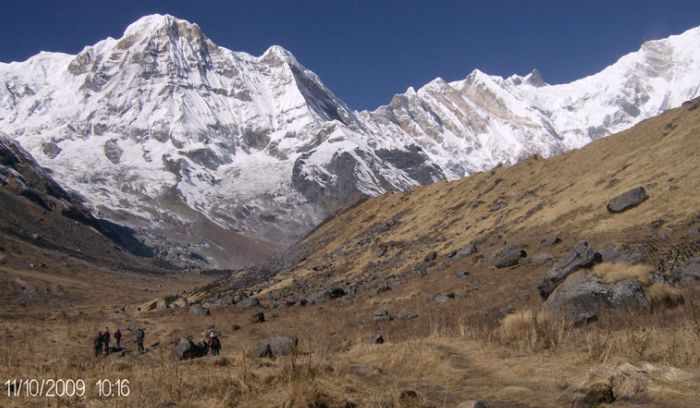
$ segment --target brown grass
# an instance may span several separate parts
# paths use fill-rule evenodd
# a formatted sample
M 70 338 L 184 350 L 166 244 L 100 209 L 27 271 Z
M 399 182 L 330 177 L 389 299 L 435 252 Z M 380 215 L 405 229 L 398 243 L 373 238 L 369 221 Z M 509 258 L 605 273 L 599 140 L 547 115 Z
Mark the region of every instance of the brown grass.
M 597 278 L 603 282 L 611 284 L 634 278 L 644 285 L 649 285 L 650 274 L 655 270 L 651 266 L 644 264 L 639 264 L 631 265 L 623 263 L 612 263 L 604 262 L 595 266 L 592 271 Z

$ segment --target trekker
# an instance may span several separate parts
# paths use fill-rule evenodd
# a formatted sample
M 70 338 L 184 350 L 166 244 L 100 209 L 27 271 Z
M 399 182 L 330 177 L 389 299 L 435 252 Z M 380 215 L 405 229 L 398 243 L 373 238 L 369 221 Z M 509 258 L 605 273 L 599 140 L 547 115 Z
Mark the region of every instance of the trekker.
M 137 346 L 138 346 L 138 350 L 141 352 L 145 351 L 144 347 L 144 343 L 145 333 L 143 328 L 138 328 L 135 333 Z
M 210 333 L 209 345 L 211 352 L 212 355 L 217 356 L 220 354 L 221 345 L 220 341 L 217 335 L 214 332 Z
M 116 347 L 118 350 L 122 350 L 121 349 L 120 343 L 122 334 L 119 328 L 117 328 L 117 329 L 114 333 L 114 335 L 113 335 L 116 342 Z
M 100 331 L 96 337 L 94 339 L 95 357 L 97 357 L 102 353 L 103 339 L 103 333 Z
M 110 339 L 111 335 L 108 328 L 106 326 L 105 330 L 106 329 L 105 333 L 103 335 L 104 350 L 105 354 L 109 354 L 110 350 L 109 349 Z

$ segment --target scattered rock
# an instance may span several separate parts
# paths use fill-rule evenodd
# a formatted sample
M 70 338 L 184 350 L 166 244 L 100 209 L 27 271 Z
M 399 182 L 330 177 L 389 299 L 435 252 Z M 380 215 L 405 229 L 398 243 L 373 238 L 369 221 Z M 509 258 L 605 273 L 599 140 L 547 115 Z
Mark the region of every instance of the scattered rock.
M 471 255 L 477 252 L 478 248 L 477 250 L 477 246 L 472 244 L 456 252 L 455 256 L 457 259 Z
M 251 323 L 260 323 L 265 322 L 265 317 L 264 313 L 260 312 L 255 314 L 250 318 Z
M 173 352 L 174 357 L 179 360 L 184 360 L 188 359 L 201 357 L 206 356 L 208 352 L 208 348 L 206 345 L 196 344 L 189 339 L 185 337 L 181 337 L 179 343 L 175 348 Z
M 434 301 L 440 304 L 443 304 L 448 302 L 449 300 L 454 298 L 456 296 L 452 293 L 450 294 L 438 294 L 438 295 L 434 297 Z
M 405 320 L 409 320 L 413 319 L 417 317 L 417 315 L 411 311 L 406 309 L 402 309 L 398 314 L 399 319 Z
M 562 241 L 559 235 L 555 235 L 542 241 L 542 244 L 548 246 L 552 246 L 562 242 Z
M 581 270 L 572 274 L 552 292 L 543 305 L 543 310 L 551 317 L 567 319 L 577 325 L 597 320 L 603 309 L 610 311 L 632 310 L 650 312 L 651 305 L 640 282 L 635 279 L 627 279 L 617 283 L 611 284 L 602 283 L 594 276 L 586 271 Z
M 346 294 L 345 290 L 339 287 L 335 287 L 314 293 L 306 297 L 307 303 L 315 304 L 320 303 L 324 301 L 336 299 L 345 296 Z
M 467 271 L 462 270 L 455 272 L 455 276 L 459 278 L 466 278 L 469 276 L 469 272 Z
M 527 257 L 527 253 L 524 248 L 517 246 L 504 248 L 501 253 L 495 260 L 495 264 L 496 268 L 504 268 L 512 266 L 517 265 L 521 259 Z
M 372 337 L 371 342 L 373 344 L 382 344 L 385 342 L 384 338 L 382 334 L 377 334 Z
M 700 234 L 700 227 L 698 226 L 693 226 L 688 228 L 687 233 L 692 235 L 696 235 Z
M 254 297 L 246 297 L 241 299 L 236 303 L 236 307 L 243 309 L 248 309 L 258 307 L 262 306 L 258 298 Z
M 538 287 L 539 295 L 545 300 L 567 276 L 582 268 L 588 268 L 601 261 L 601 255 L 590 247 L 586 241 L 582 240 L 577 243 L 568 257 L 563 261 L 553 267 L 543 279 Z
M 189 313 L 194 315 L 201 316 L 205 316 L 210 314 L 210 310 L 204 307 L 199 303 L 195 303 L 191 305 L 189 309 Z
M 233 331 L 237 331 L 241 329 L 241 326 L 237 325 L 238 324 L 234 324 L 231 326 L 231 330 Z
M 382 321 L 386 321 L 391 320 L 391 318 L 388 310 L 386 309 L 380 309 L 376 311 L 375 312 L 372 317 L 372 320 L 376 322 Z
M 31 235 L 32 239 L 37 240 L 38 240 L 42 237 L 39 234 L 35 233 Z
M 1 254 L 0 255 L 0 264 L 4 264 L 6 259 L 5 255 Z
M 607 210 L 611 213 L 620 213 L 637 206 L 646 200 L 648 197 L 644 188 L 642 187 L 637 187 L 626 192 L 612 199 L 607 206 Z
M 424 261 L 426 262 L 430 262 L 436 259 L 438 254 L 437 253 L 436 251 L 431 251 L 424 257 Z

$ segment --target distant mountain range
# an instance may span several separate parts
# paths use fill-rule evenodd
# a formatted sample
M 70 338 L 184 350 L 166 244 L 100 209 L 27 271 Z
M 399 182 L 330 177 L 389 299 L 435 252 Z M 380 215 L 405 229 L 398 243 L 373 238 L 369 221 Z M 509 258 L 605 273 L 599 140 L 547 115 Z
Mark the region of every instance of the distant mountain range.
M 0 130 L 16 140 L 75 197 L 79 197 L 95 216 L 128 226 L 161 258 L 182 266 L 235 267 L 254 262 L 296 241 L 336 210 L 366 196 L 464 176 L 502 164 L 509 165 L 531 155 L 552 156 L 629 127 L 700 94 L 700 28 L 643 45 L 599 73 L 567 84 L 548 85 L 536 70 L 526 76 L 496 77 L 475 70 L 462 81 L 448 82 L 438 78 L 417 90 L 410 88 L 373 112 L 352 110 L 286 50 L 275 45 L 258 57 L 217 46 L 194 24 L 170 16 L 151 15 L 131 24 L 120 39 L 108 38 L 73 55 L 43 52 L 25 61 L 0 65 Z

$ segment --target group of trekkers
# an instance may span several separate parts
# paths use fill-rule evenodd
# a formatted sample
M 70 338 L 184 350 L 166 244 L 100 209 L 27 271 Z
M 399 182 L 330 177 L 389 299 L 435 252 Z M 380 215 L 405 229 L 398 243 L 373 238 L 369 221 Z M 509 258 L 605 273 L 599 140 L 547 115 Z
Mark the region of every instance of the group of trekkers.
M 121 345 L 122 334 L 119 328 L 112 334 L 107 326 L 104 331 L 99 331 L 97 336 L 94 339 L 94 344 L 95 356 L 97 357 L 103 354 L 108 354 L 112 352 L 120 351 L 122 350 Z M 140 352 L 145 352 L 144 343 L 145 333 L 144 329 L 139 327 L 135 331 L 135 341 Z M 110 341 L 113 336 L 116 345 L 110 348 Z M 133 331 L 129 327 L 128 331 Z

